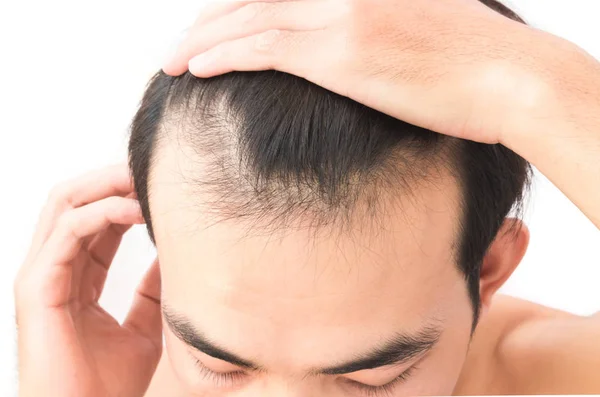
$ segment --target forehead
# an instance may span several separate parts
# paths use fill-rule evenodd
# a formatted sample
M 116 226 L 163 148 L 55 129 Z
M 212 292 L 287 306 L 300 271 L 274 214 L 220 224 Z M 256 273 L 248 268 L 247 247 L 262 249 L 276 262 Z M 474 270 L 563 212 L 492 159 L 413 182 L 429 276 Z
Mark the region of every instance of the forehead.
M 252 344 L 265 353 L 274 348 L 279 356 L 292 355 L 318 347 L 349 350 L 351 346 L 388 332 L 417 330 L 431 318 L 442 319 L 455 296 L 466 295 L 466 288 L 455 266 L 454 249 L 458 227 L 458 186 L 451 177 L 440 177 L 434 182 L 417 185 L 409 197 L 396 198 L 391 195 L 385 215 L 371 226 L 343 233 L 327 230 L 292 229 L 267 233 L 263 230 L 253 232 L 234 220 L 221 220 L 203 211 L 202 198 L 194 195 L 181 174 L 200 171 L 197 163 L 188 163 L 177 149 L 165 148 L 154 167 L 150 189 L 152 219 L 163 279 L 163 295 L 171 307 L 186 315 L 208 335 L 228 345 L 252 336 Z M 245 351 L 241 343 L 236 351 Z

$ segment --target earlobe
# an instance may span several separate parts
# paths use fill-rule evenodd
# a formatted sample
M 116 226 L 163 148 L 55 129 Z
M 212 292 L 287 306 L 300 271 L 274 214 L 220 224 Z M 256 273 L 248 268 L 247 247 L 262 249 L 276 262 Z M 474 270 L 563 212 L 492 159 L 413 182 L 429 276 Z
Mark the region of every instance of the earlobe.
M 483 261 L 480 276 L 480 293 L 482 310 L 487 310 L 494 295 L 503 284 L 508 280 L 523 258 L 526 252 L 529 242 L 529 231 L 526 225 L 520 220 L 508 217 L 505 221 L 492 244 L 489 248 Z

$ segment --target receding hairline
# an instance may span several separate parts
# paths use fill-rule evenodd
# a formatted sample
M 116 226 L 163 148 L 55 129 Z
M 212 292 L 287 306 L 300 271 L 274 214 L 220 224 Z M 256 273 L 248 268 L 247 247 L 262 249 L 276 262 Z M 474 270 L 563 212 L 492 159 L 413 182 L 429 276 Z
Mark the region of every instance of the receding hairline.
M 234 222 L 238 226 L 243 225 L 249 233 L 281 234 L 288 230 L 311 229 L 317 237 L 321 232 L 341 235 L 375 231 L 382 228 L 386 220 L 391 220 L 409 204 L 417 209 L 430 189 L 444 189 L 450 205 L 456 213 L 457 235 L 464 202 L 462 182 L 452 163 L 453 150 L 461 150 L 449 145 L 440 148 L 434 160 L 414 158 L 414 164 L 407 164 L 410 152 L 398 150 L 395 154 L 387 158 L 373 181 L 357 180 L 355 188 L 356 199 L 349 206 L 333 207 L 309 190 L 306 194 L 303 206 L 286 205 L 286 198 L 292 202 L 296 201 L 305 186 L 279 184 L 278 180 L 272 181 L 261 190 L 247 184 L 244 190 L 238 192 L 233 184 L 224 187 L 223 182 L 244 181 L 239 168 L 233 171 L 222 168 L 224 159 L 219 159 L 219 155 L 205 151 L 198 152 L 197 145 L 184 139 L 187 134 L 193 135 L 196 130 L 179 132 L 173 128 L 173 123 L 162 126 L 165 131 L 153 153 L 153 159 L 148 178 L 149 207 L 153 190 L 162 188 L 155 185 L 153 176 L 158 167 L 164 167 L 165 156 L 169 156 L 177 173 L 177 184 L 185 184 L 186 200 L 216 223 Z M 179 123 L 178 129 L 186 128 L 186 123 Z M 291 189 L 290 197 L 283 197 Z M 216 175 L 218 180 L 210 180 Z M 269 201 L 272 196 L 277 200 Z

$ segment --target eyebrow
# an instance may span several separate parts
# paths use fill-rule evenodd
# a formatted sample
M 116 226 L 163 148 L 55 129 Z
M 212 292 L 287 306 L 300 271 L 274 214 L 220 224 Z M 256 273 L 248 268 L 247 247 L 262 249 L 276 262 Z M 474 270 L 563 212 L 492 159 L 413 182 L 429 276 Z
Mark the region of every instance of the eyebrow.
M 374 369 L 386 366 L 406 363 L 430 351 L 439 341 L 442 331 L 439 323 L 435 322 L 427 325 L 414 334 L 398 333 L 373 350 L 358 355 L 349 361 L 329 367 L 310 370 L 309 375 L 341 375 L 364 370 Z M 173 333 L 183 342 L 189 346 L 209 356 L 249 370 L 262 370 L 261 366 L 251 361 L 242 358 L 217 345 L 198 330 L 194 326 L 186 317 L 168 308 L 163 305 L 163 313 L 165 321 Z
M 331 367 L 320 369 L 313 373 L 328 375 L 337 375 L 346 374 L 359 371 L 373 369 L 391 365 L 397 365 L 404 364 L 430 351 L 438 342 L 442 333 L 441 325 L 432 323 L 424 327 L 415 334 L 398 333 L 383 343 L 378 347 L 368 352 L 358 355 L 353 359 L 347 362 Z
M 237 366 L 251 370 L 257 370 L 261 368 L 250 361 L 243 359 L 232 353 L 220 347 L 209 339 L 195 328 L 191 322 L 184 316 L 166 308 L 163 305 L 163 315 L 166 323 L 171 330 L 182 342 L 199 351 L 210 356 L 227 362 Z

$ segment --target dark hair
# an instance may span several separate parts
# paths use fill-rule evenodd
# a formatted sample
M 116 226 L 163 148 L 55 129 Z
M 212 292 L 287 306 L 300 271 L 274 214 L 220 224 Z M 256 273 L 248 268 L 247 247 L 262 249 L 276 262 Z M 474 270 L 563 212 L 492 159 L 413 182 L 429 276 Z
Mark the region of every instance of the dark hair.
M 188 73 L 173 78 L 160 71 L 151 79 L 132 125 L 129 147 L 130 166 L 150 237 L 154 241 L 149 202 L 149 185 L 152 164 L 159 147 L 172 134 L 193 150 L 206 165 L 200 175 L 189 176 L 202 191 L 210 191 L 215 199 L 208 205 L 223 218 L 251 221 L 254 230 L 261 227 L 285 229 L 308 220 L 311 227 L 352 224 L 360 210 L 362 221 L 375 218 L 381 212 L 378 202 L 382 192 L 391 189 L 410 192 L 410 187 L 431 177 L 436 166 L 451 170 L 462 189 L 461 220 L 457 228 L 456 261 L 466 280 L 474 311 L 474 326 L 478 321 L 480 303 L 479 277 L 482 260 L 510 211 L 521 206 L 524 191 L 530 176 L 530 166 L 524 159 L 502 145 L 489 145 L 448 137 L 398 120 L 297 77 L 276 71 L 232 73 L 208 79 L 199 79 Z M 484 4 L 510 18 L 523 22 L 516 14 L 494 0 L 479 0 Z

